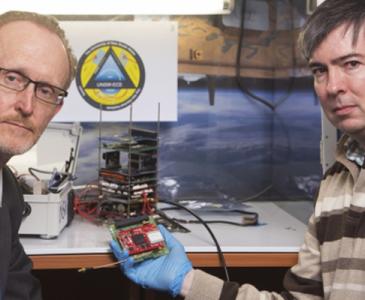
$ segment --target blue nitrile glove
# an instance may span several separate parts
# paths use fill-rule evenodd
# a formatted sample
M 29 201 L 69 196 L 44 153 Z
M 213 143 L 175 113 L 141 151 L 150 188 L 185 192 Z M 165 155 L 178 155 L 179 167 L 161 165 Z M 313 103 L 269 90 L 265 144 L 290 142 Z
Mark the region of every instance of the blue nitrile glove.
M 122 250 L 117 242 L 113 240 L 109 243 L 114 254 L 119 261 L 125 262 L 120 264 L 122 270 L 128 278 L 137 284 L 146 288 L 150 288 L 162 291 L 167 291 L 174 297 L 178 295 L 182 287 L 185 276 L 192 268 L 192 264 L 187 257 L 182 244 L 175 239 L 162 225 L 158 225 L 161 232 L 169 249 L 169 254 L 153 259 L 148 259 L 144 261 L 135 263 L 132 257 L 128 257 L 128 252 Z

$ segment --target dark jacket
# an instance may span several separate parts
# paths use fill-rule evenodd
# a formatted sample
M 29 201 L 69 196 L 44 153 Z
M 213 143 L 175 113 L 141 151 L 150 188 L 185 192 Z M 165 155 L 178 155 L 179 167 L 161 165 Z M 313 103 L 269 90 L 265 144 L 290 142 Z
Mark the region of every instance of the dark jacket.
M 23 196 L 16 180 L 9 168 L 5 166 L 3 169 L 3 192 L 2 205 L 0 208 L 0 300 L 26 300 L 30 299 L 35 300 L 42 299 L 40 285 L 37 279 L 34 278 L 31 273 L 32 265 L 31 261 L 26 255 L 22 246 L 19 241 L 18 232 L 21 223 L 24 204 Z

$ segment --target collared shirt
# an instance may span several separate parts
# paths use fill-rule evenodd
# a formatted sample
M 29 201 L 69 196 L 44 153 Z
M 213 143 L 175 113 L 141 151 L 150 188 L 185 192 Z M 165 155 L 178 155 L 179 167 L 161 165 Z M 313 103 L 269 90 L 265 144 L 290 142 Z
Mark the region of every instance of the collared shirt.
M 354 140 L 350 138 L 347 142 L 346 144 L 347 144 L 346 158 L 351 161 L 355 162 L 359 167 L 363 167 L 365 159 L 365 150 L 360 147 L 358 143 Z

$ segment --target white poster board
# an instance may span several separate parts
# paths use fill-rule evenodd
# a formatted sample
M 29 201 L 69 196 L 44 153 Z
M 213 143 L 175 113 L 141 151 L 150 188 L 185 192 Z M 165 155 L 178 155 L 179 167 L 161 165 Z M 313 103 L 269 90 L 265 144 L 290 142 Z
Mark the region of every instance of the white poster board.
M 177 53 L 177 23 L 168 21 L 68 21 L 61 24 L 79 61 L 76 77 L 69 90 L 69 95 L 65 99 L 63 107 L 53 120 L 60 122 L 91 122 L 100 120 L 117 122 L 130 120 L 130 110 L 131 104 L 133 109 L 132 121 L 158 121 L 158 108 L 160 104 L 160 121 L 177 121 L 177 66 L 178 62 Z

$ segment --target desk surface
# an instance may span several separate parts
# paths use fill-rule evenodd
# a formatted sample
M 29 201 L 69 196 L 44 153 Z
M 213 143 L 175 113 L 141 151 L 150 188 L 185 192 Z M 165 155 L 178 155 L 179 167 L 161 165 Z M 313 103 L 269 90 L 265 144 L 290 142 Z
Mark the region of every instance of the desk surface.
M 222 224 L 214 224 L 210 225 L 226 257 L 228 266 L 290 266 L 294 264 L 297 258 L 297 253 L 302 242 L 306 225 L 301 222 L 270 201 L 249 203 L 249 210 L 258 212 L 260 222 L 264 225 L 244 227 Z M 108 244 L 111 236 L 105 226 L 97 226 L 77 216 L 69 227 L 65 228 L 57 239 L 48 240 L 37 238 L 22 237 L 21 241 L 27 253 L 33 260 L 35 268 L 75 268 L 106 263 L 113 261 Z M 187 224 L 192 233 L 174 233 L 175 237 L 181 241 L 193 262 L 196 266 L 218 266 L 218 260 L 214 243 L 205 228 L 199 224 Z M 239 221 L 241 217 L 235 214 L 229 216 L 216 213 L 200 214 L 203 219 L 228 219 L 234 221 Z M 194 219 L 184 211 L 172 211 L 167 214 L 187 219 Z

